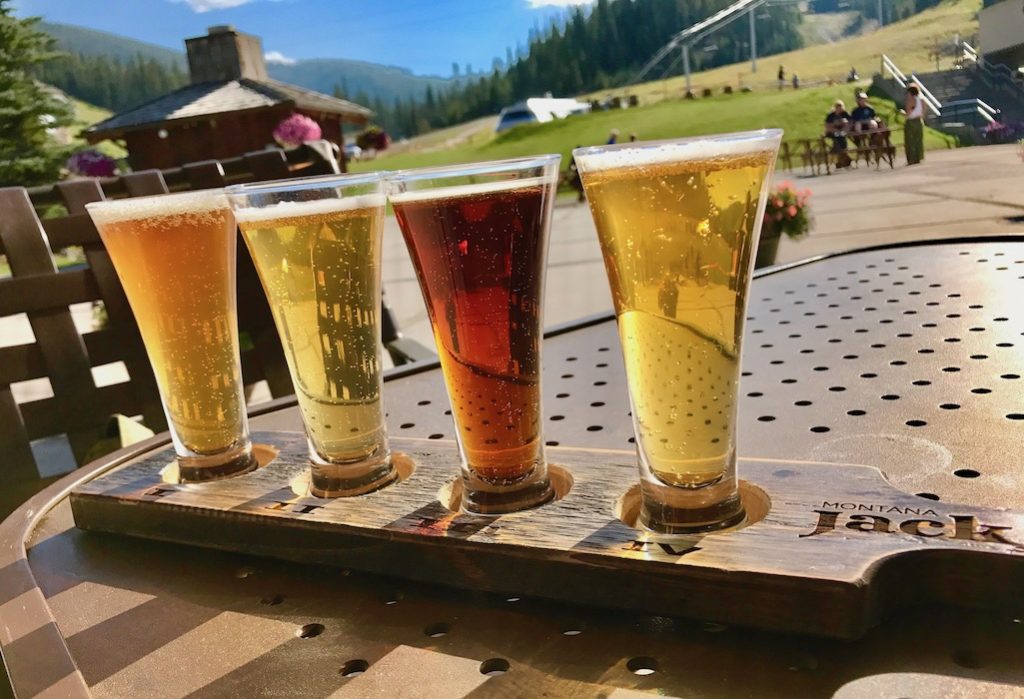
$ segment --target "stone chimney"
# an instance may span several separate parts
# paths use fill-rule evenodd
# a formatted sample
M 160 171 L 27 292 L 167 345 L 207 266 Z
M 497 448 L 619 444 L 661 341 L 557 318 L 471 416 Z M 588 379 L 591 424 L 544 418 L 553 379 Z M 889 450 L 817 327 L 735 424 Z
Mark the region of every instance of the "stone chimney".
M 236 31 L 232 25 L 219 25 L 208 28 L 208 35 L 185 40 L 189 66 L 191 83 L 218 81 L 228 81 L 244 78 L 262 80 L 268 77 L 260 38 Z

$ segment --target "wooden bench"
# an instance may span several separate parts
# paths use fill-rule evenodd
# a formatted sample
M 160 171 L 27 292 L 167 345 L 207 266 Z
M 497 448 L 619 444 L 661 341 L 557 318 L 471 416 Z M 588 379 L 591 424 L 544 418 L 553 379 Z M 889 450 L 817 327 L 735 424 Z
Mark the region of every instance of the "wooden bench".
M 231 161 L 194 163 L 168 171 L 143 171 L 116 178 L 72 180 L 30 190 L 20 187 L 0 188 L 0 254 L 6 257 L 12 277 L 0 279 L 0 318 L 26 314 L 35 341 L 0 349 L 0 493 L 0 516 L 42 484 L 31 442 L 66 435 L 75 464 L 82 466 L 91 447 L 98 441 L 112 413 L 140 416 L 147 427 L 157 432 L 167 429 L 156 384 L 135 320 L 109 257 L 84 205 L 112 197 L 135 197 L 191 189 L 213 188 L 237 182 L 268 180 L 336 172 L 337 165 L 306 148 L 288 152 L 277 150 L 255 152 Z M 242 373 L 246 386 L 265 380 L 273 397 L 291 394 L 294 390 L 266 298 L 244 243 L 238 243 L 238 321 L 243 338 Z M 387 307 L 381 315 L 385 343 L 396 364 L 434 356 L 419 345 L 402 338 Z M 72 317 L 71 305 L 101 302 L 108 320 L 102 328 L 79 332 Z M 43 378 L 48 379 L 54 396 L 18 402 L 10 385 Z M 92 368 L 122 362 L 129 379 L 106 386 L 95 385 Z M 71 247 L 81 247 L 86 262 L 59 272 L 52 253 Z M 43 219 L 37 212 L 54 209 L 59 204 L 67 214 Z
M 853 161 L 856 165 L 862 158 L 866 164 L 870 165 L 873 159 L 877 170 L 883 161 L 889 163 L 890 169 L 894 169 L 896 149 L 892 142 L 892 129 L 887 127 L 881 127 L 876 129 L 851 134 L 849 138 L 854 147 L 849 149 L 853 156 Z

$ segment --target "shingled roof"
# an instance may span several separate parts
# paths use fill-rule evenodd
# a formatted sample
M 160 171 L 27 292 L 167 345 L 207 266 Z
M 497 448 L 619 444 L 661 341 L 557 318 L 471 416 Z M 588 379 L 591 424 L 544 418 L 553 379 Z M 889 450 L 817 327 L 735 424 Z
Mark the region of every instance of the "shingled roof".
M 109 118 L 89 127 L 84 133 L 91 139 L 116 137 L 125 132 L 179 120 L 187 120 L 288 103 L 299 109 L 342 115 L 354 121 L 365 121 L 372 115 L 372 111 L 355 103 L 271 79 L 254 80 L 247 77 L 236 80 L 194 83 Z

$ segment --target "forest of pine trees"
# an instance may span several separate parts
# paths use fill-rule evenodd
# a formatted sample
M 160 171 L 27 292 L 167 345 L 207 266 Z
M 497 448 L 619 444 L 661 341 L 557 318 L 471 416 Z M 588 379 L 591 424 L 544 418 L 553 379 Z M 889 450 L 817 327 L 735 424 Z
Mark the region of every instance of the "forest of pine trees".
M 598 0 L 589 10 L 577 7 L 545 31 L 534 31 L 526 49 L 498 64 L 490 74 L 440 94 L 428 88 L 422 99 L 399 100 L 390 105 L 373 106 L 380 122 L 396 136 L 409 136 L 494 113 L 514 101 L 550 92 L 556 96 L 572 96 L 585 92 L 626 85 L 630 79 L 672 35 L 731 4 L 733 0 Z M 800 13 L 794 5 L 767 7 L 758 11 L 759 55 L 769 55 L 801 47 Z M 745 60 L 749 55 L 747 22 L 740 21 L 709 37 L 692 55 L 692 69 L 697 70 Z M 658 77 L 667 67 L 669 75 L 682 73 L 681 65 L 672 66 L 672 56 L 649 77 Z
M 184 71 L 172 65 L 140 56 L 124 61 L 101 55 L 64 54 L 57 58 L 37 66 L 35 72 L 37 79 L 54 86 L 83 101 L 117 112 L 130 108 L 165 94 L 188 83 L 188 78 Z

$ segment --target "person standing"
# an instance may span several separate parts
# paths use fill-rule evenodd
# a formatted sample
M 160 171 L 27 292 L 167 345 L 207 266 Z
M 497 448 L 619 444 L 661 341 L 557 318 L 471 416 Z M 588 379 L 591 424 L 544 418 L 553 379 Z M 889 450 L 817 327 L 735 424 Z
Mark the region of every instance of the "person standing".
M 619 129 L 613 128 L 610 133 L 607 141 L 605 145 L 613 145 L 617 143 L 619 135 Z
M 905 147 L 907 165 L 919 164 L 924 158 L 923 132 L 924 110 L 924 103 L 920 95 L 920 90 L 918 86 L 910 83 L 907 87 L 907 93 L 904 110 L 906 115 L 904 131 Z
M 786 84 L 786 75 L 785 70 L 783 65 L 780 65 L 778 71 L 778 88 L 780 91 L 783 90 Z

